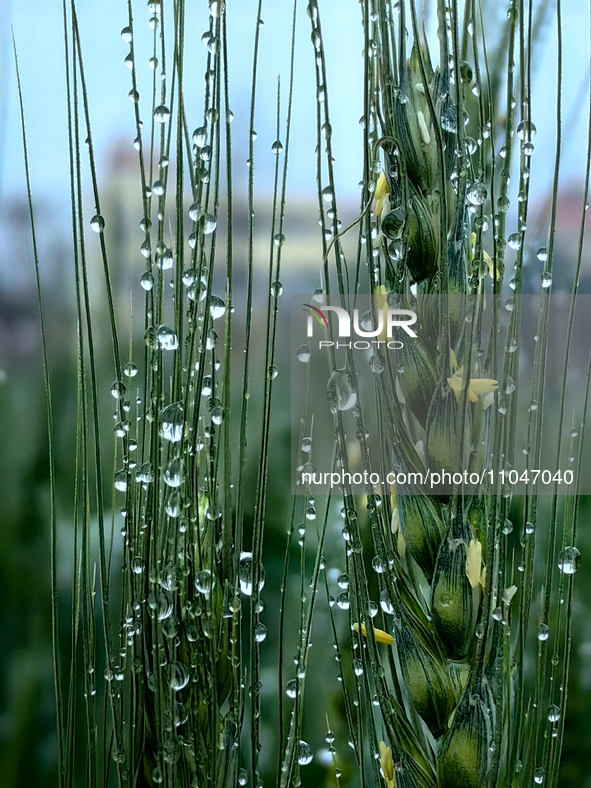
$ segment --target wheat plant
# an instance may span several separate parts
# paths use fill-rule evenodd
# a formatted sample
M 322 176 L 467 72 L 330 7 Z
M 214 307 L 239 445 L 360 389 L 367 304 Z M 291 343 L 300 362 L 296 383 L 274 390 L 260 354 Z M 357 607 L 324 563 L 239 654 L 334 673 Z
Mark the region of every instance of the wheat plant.
M 524 496 L 515 499 L 504 474 L 517 466 L 516 422 L 523 417 L 519 402 L 519 350 L 531 172 L 535 164 L 532 79 L 539 33 L 550 10 L 546 4 L 509 2 L 505 20 L 495 21 L 493 10 L 476 3 L 435 3 L 438 50 L 426 32 L 428 20 L 410 3 L 362 2 L 365 43 L 364 175 L 359 218 L 359 242 L 354 274 L 344 256 L 334 194 L 330 134 L 327 93 L 320 109 L 318 145 L 325 148 L 325 171 L 319 170 L 320 209 L 326 233 L 323 298 L 350 310 L 361 304 L 360 292 L 375 293 L 373 306 L 360 323 L 378 337 L 383 305 L 417 310 L 417 341 L 405 341 L 396 356 L 375 349 L 368 363 L 375 377 L 375 400 L 362 408 L 359 357 L 329 341 L 328 400 L 334 416 L 335 471 L 393 469 L 412 483 L 368 484 L 359 503 L 349 482 L 342 483 L 347 597 L 341 606 L 350 610 L 354 674 L 346 704 L 363 784 L 401 785 L 459 787 L 556 784 L 564 726 L 572 608 L 572 580 L 581 556 L 574 544 L 578 517 L 576 494 L 560 499 L 556 483 L 541 504 L 540 486 L 526 470 L 543 467 L 544 402 L 559 178 L 562 149 L 562 7 L 556 6 L 557 51 L 556 146 L 547 248 L 540 249 L 540 300 L 527 424 Z M 568 422 L 565 405 L 574 311 L 581 265 L 589 171 L 588 152 L 561 384 L 556 457 L 579 474 L 587 394 L 583 392 L 582 421 Z M 327 91 L 319 3 L 309 3 L 319 91 Z M 413 480 L 434 472 L 457 480 L 436 495 Z M 378 444 L 369 442 L 368 411 L 377 409 Z M 383 615 L 380 629 L 371 621 L 379 610 L 369 594 L 378 591 Z M 359 444 L 352 459 L 346 432 L 354 429 Z M 513 209 L 518 230 L 508 236 L 506 225 Z M 509 273 L 506 245 L 517 252 Z M 483 485 L 482 469 L 489 468 L 492 485 Z M 519 520 L 520 540 L 513 540 L 514 518 Z M 323 211 L 322 198 L 329 193 L 331 212 Z M 516 200 L 508 185 L 516 172 Z M 462 470 L 480 481 L 468 485 Z
M 284 787 L 305 785 L 314 751 L 303 735 L 311 714 L 326 720 L 325 784 L 427 788 L 557 785 L 567 697 L 573 577 L 581 558 L 575 545 L 587 395 L 576 425 L 568 422 L 566 361 L 558 410 L 557 465 L 565 458 L 577 481 L 573 495 L 539 497 L 539 484 L 528 480 L 520 498 L 500 478 L 514 466 L 520 409 L 519 346 L 531 172 L 536 160 L 532 78 L 537 46 L 549 17 L 557 18 L 557 137 L 548 241 L 541 257 L 539 313 L 527 423 L 526 469 L 543 467 L 544 400 L 562 137 L 562 5 L 511 0 L 503 14 L 474 0 L 437 0 L 432 10 L 411 0 L 367 0 L 343 5 L 343 13 L 359 15 L 364 44 L 363 147 L 357 152 L 362 180 L 358 218 L 346 229 L 339 220 L 330 110 L 330 82 L 319 0 L 306 3 L 311 40 L 296 51 L 315 63 L 318 209 L 321 227 L 323 285 L 315 300 L 354 309 L 363 293 L 373 298 L 364 325 L 374 330 L 384 307 L 417 310 L 419 336 L 395 357 L 375 350 L 368 363 L 375 385 L 372 397 L 362 396 L 362 372 L 354 351 L 328 351 L 329 375 L 321 413 L 334 421 L 334 469 L 492 473 L 490 485 L 457 483 L 432 493 L 417 483 L 368 485 L 360 497 L 346 482 L 336 494 L 319 496 L 302 484 L 291 500 L 282 572 L 265 579 L 263 551 L 270 493 L 289 497 L 289 482 L 270 475 L 278 322 L 296 49 L 297 1 L 285 11 L 292 69 L 277 94 L 274 176 L 264 280 L 255 271 L 255 116 L 263 1 L 252 3 L 254 52 L 248 129 L 247 227 L 245 291 L 237 291 L 232 109 L 227 24 L 234 3 L 210 0 L 205 31 L 197 35 L 184 0 L 148 2 L 153 78 L 147 92 L 139 87 L 137 10 L 129 0 L 121 36 L 127 48 L 139 198 L 134 206 L 142 236 L 138 253 L 146 268 L 135 277 L 128 343 L 112 274 L 108 221 L 102 205 L 92 132 L 92 104 L 75 1 L 63 4 L 73 255 L 77 313 L 77 393 L 70 637 L 64 639 L 57 576 L 57 521 L 52 497 L 52 599 L 60 788 L 77 785 L 198 787 L 272 784 Z M 328 625 L 316 639 L 324 666 L 337 656 L 339 689 L 312 703 L 311 632 L 320 615 Z M 263 702 L 266 655 L 263 586 L 276 598 L 277 651 L 269 683 L 273 712 Z M 186 98 L 186 65 L 198 38 L 205 89 L 198 117 Z M 301 416 L 299 472 L 317 453 L 312 403 L 306 399 Z M 586 224 L 583 199 L 569 326 L 573 324 Z M 52 487 L 55 491 L 51 376 L 44 350 Z M 89 266 L 99 257 L 107 313 L 96 306 Z M 110 387 L 99 339 L 111 338 Z M 343 539 L 331 545 L 331 523 L 340 509 Z M 310 387 L 310 347 L 297 352 Z M 340 568 L 336 601 L 326 557 Z M 353 264 L 343 245 L 358 232 Z M 295 649 L 295 679 L 288 670 L 287 649 Z M 573 435 L 565 455 L 559 439 L 566 428 Z M 257 287 L 265 293 L 262 310 L 254 309 Z M 588 192 L 590 155 L 587 149 L 584 194 Z M 368 423 L 376 424 L 377 442 L 369 440 Z M 346 429 L 356 434 L 354 457 Z M 33 197 L 28 187 L 34 241 Z M 508 235 L 509 216 L 518 230 Z

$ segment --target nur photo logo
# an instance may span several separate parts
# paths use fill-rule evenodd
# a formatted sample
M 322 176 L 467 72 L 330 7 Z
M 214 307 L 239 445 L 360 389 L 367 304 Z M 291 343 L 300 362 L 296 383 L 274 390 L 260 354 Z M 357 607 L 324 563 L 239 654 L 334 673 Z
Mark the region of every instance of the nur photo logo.
M 404 309 L 376 308 L 376 320 L 370 311 L 363 313 L 360 318 L 360 309 L 354 309 L 352 317 L 345 308 L 337 306 L 315 306 L 306 303 L 302 306 L 308 311 L 307 324 L 307 338 L 314 338 L 314 322 L 319 323 L 323 330 L 329 330 L 330 326 L 328 318 L 329 314 L 336 315 L 336 336 L 340 339 L 355 336 L 361 338 L 352 342 L 341 342 L 333 340 L 319 340 L 319 348 L 333 347 L 338 348 L 352 348 L 360 350 L 367 350 L 372 347 L 386 347 L 390 349 L 401 349 L 403 345 L 402 341 L 393 339 L 395 328 L 400 329 L 412 338 L 416 338 L 418 334 L 410 327 L 418 321 L 417 313 L 412 310 Z

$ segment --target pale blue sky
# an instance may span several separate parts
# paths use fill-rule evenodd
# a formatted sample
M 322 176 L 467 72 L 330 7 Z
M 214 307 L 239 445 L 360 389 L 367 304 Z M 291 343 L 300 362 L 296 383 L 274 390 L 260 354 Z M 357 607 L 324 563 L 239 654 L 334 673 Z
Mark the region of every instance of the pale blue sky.
M 61 0 L 19 0 L 13 3 L 12 18 L 17 42 L 25 100 L 32 172 L 37 189 L 63 191 L 68 185 L 61 7 Z M 129 49 L 120 38 L 120 30 L 126 23 L 126 3 L 122 0 L 81 1 L 78 5 L 89 86 L 94 139 L 99 153 L 115 136 L 133 138 L 133 109 L 126 96 L 131 86 L 130 73 L 122 63 Z M 332 102 L 337 156 L 347 165 L 342 187 L 354 194 L 359 177 L 361 94 L 361 41 L 357 3 L 351 1 L 349 13 L 342 14 L 343 1 L 329 1 L 324 16 L 326 30 L 338 28 L 340 40 L 327 36 L 334 96 Z M 269 148 L 274 138 L 277 77 L 281 75 L 283 86 L 283 108 L 286 108 L 290 35 L 290 1 L 273 1 L 264 9 L 259 78 L 260 95 L 257 114 L 257 148 L 261 169 L 274 164 Z M 314 52 L 310 42 L 310 27 L 304 4 L 300 8 L 294 131 L 292 141 L 294 166 L 289 180 L 297 192 L 314 190 L 314 150 L 315 96 L 313 69 Z M 247 137 L 239 133 L 248 116 L 256 3 L 251 0 L 230 0 L 232 54 L 231 96 L 235 115 L 236 147 L 246 160 Z M 18 111 L 13 68 L 10 62 L 4 149 L 4 193 L 19 190 L 22 180 Z M 188 63 L 195 63 L 195 79 L 185 78 L 185 90 L 196 109 L 190 127 L 200 125 L 205 50 L 199 38 L 207 28 L 207 3 L 203 0 L 193 28 L 197 34 L 194 41 L 187 41 Z M 148 38 L 148 16 L 143 1 L 136 9 L 137 41 Z M 146 47 L 137 57 L 140 77 L 152 78 L 147 63 L 149 53 Z
M 12 0 L 12 21 L 18 45 L 26 109 L 33 183 L 37 195 L 52 196 L 59 202 L 67 196 L 68 184 L 61 0 Z M 361 134 L 358 122 L 362 109 L 362 85 L 360 16 L 358 0 L 323 0 L 320 4 L 329 62 L 329 85 L 339 192 L 341 197 L 356 198 L 360 173 Z M 128 50 L 119 35 L 127 20 L 125 0 L 79 0 L 78 5 L 90 94 L 94 138 L 99 156 L 113 138 L 133 138 L 133 110 L 126 96 L 131 86 L 130 74 L 122 62 Z M 272 168 L 274 161 L 268 149 L 274 138 L 274 106 L 277 75 L 287 88 L 291 0 L 267 0 L 263 13 L 265 24 L 261 38 L 260 95 L 257 116 L 257 153 L 261 175 Z M 314 143 L 315 105 L 313 79 L 313 54 L 304 2 L 300 2 L 295 107 L 290 188 L 297 193 L 313 193 L 315 186 Z M 232 96 L 238 157 L 246 158 L 246 136 L 243 132 L 248 114 L 255 0 L 228 0 L 232 49 Z M 538 58 L 534 118 L 539 131 L 536 146 L 532 182 L 535 191 L 542 192 L 548 187 L 553 153 L 555 72 L 553 26 L 549 26 L 543 51 Z M 2 25 L 5 73 L 2 88 L 5 100 L 3 120 L 3 191 L 6 196 L 21 190 L 24 183 L 18 113 L 8 26 Z M 565 37 L 565 118 L 572 119 L 570 113 L 587 70 L 589 43 L 589 23 L 577 0 L 563 2 Z M 204 49 L 199 39 L 207 24 L 207 3 L 202 0 L 191 24 L 197 35 L 187 42 L 188 63 L 195 63 L 195 80 L 186 77 L 185 87 L 196 108 L 190 126 L 199 125 Z M 585 103 L 576 123 L 568 123 L 564 175 L 573 178 L 584 169 L 586 112 Z M 136 3 L 136 44 L 142 34 L 149 33 L 145 3 Z M 148 49 L 139 47 L 138 66 L 141 78 L 149 79 Z M 8 17 L 8 0 L 0 0 L 2 15 Z

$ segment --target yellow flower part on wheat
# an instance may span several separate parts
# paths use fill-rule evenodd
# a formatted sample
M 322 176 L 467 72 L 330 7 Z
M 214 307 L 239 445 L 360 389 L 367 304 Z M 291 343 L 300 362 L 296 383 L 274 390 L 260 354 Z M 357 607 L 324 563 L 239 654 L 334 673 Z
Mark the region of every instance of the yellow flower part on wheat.
M 457 371 L 458 367 L 458 364 L 457 357 L 454 350 L 450 348 L 450 365 L 452 373 L 453 374 Z
M 382 212 L 382 208 L 386 197 L 388 196 L 389 192 L 387 180 L 385 175 L 382 171 L 378 179 L 374 195 L 375 197 L 375 205 L 374 212 L 376 216 L 380 216 Z
M 492 259 L 488 253 L 483 249 L 482 252 L 484 262 L 487 267 L 489 277 L 492 279 L 494 278 L 494 264 Z M 474 255 L 474 248 L 476 241 L 476 234 L 472 232 L 471 239 L 472 251 L 472 255 Z M 501 267 L 497 267 L 497 280 L 502 279 L 502 271 Z
M 479 540 L 472 539 L 469 544 L 466 559 L 466 575 L 472 588 L 477 588 L 481 581 L 482 573 L 482 546 Z
M 478 396 L 490 393 L 495 393 L 498 389 L 498 382 L 493 379 L 484 379 L 477 378 L 469 380 L 468 387 L 468 398 L 470 402 L 478 402 Z M 458 402 L 464 387 L 463 374 L 463 367 L 459 367 L 447 381 L 453 391 Z M 487 401 L 485 408 L 492 404 Z
M 374 627 L 373 631 L 374 635 L 376 641 L 388 645 L 392 645 L 394 642 L 394 638 L 388 633 L 380 629 Z M 360 632 L 363 636 L 367 637 L 367 632 L 365 624 L 354 623 L 353 627 L 356 632 Z
M 384 741 L 380 741 L 379 746 L 381 773 L 382 772 L 387 788 L 396 788 L 396 778 L 394 765 L 391 748 L 386 745 Z
M 378 285 L 374 291 L 374 300 L 376 313 L 383 309 L 384 313 L 383 330 L 378 337 L 378 341 L 387 341 L 387 316 L 388 304 L 387 300 L 388 290 L 384 285 Z

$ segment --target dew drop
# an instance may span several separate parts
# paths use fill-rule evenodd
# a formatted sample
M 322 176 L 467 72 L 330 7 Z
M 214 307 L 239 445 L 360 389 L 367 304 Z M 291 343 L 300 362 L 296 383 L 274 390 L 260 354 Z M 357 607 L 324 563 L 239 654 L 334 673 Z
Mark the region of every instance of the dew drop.
M 174 330 L 162 324 L 157 330 L 156 335 L 158 345 L 161 350 L 176 350 L 178 347 L 178 336 Z
M 313 758 L 313 753 L 312 749 L 308 743 L 303 740 L 300 740 L 298 746 L 298 765 L 306 765 L 310 764 Z
M 499 213 L 505 213 L 509 210 L 510 202 L 509 198 L 505 195 L 501 195 L 497 201 L 497 205 Z
M 188 268 L 183 271 L 182 276 L 182 280 L 183 284 L 187 287 L 191 287 L 194 285 L 197 278 L 197 271 L 193 268 Z
M 211 395 L 212 391 L 212 380 L 211 376 L 207 375 L 203 379 L 201 392 L 202 396 L 207 396 Z
M 297 696 L 297 679 L 292 679 L 287 682 L 286 687 L 286 692 L 287 696 L 293 699 Z
M 114 485 L 116 489 L 123 492 L 127 490 L 127 473 L 125 469 L 122 469 L 115 473 L 114 480 Z
M 167 669 L 167 676 L 169 685 L 173 691 L 177 692 L 183 689 L 189 683 L 189 673 L 186 667 L 182 663 L 176 662 L 171 662 Z
M 568 546 L 558 554 L 558 566 L 561 572 L 564 574 L 572 575 L 579 569 L 581 560 L 581 553 L 575 546 Z
M 130 378 L 135 377 L 138 373 L 138 368 L 136 364 L 132 362 L 129 362 L 124 366 L 123 371 L 126 376 Z
M 553 723 L 555 723 L 559 721 L 561 717 L 561 711 L 559 707 L 555 705 L 550 705 L 548 715 L 548 720 Z
M 169 405 L 162 410 L 160 416 L 160 434 L 163 439 L 173 443 L 180 441 L 183 433 L 184 417 L 184 410 L 181 402 L 177 402 Z
M 152 290 L 154 283 L 154 277 L 150 271 L 145 271 L 142 275 L 140 279 L 140 284 L 142 288 L 146 291 Z
M 202 220 L 203 234 L 207 235 L 211 234 L 216 230 L 217 222 L 215 218 L 212 214 L 207 213 L 203 215 Z
M 158 260 L 158 267 L 162 270 L 168 270 L 172 269 L 173 265 L 173 254 L 171 250 L 164 248 L 161 253 Z
M 516 390 L 516 386 L 514 381 L 511 377 L 507 377 L 505 388 L 505 395 L 510 395 Z M 508 347 L 508 352 L 515 352 L 517 349 L 517 343 L 510 343 Z M 515 347 L 512 346 L 515 344 Z
M 540 247 L 537 251 L 536 255 L 537 259 L 543 262 L 547 260 L 548 255 L 548 251 L 547 247 Z
M 348 372 L 345 368 L 335 370 L 330 377 L 327 386 L 327 397 L 330 409 L 332 413 L 349 410 L 353 408 L 357 401 L 357 395 L 352 386 L 350 377 Z
M 266 639 L 267 635 L 267 629 L 264 624 L 259 622 L 256 626 L 254 632 L 254 638 L 257 643 L 261 643 Z
M 349 579 L 348 574 L 344 573 L 343 573 L 338 576 L 337 580 L 337 584 L 340 588 L 344 589 L 348 589 L 349 587 Z
M 113 382 L 111 389 L 111 394 L 115 399 L 119 399 L 123 398 L 126 392 L 126 388 L 123 382 L 119 380 Z
M 522 120 L 517 127 L 517 135 L 521 141 L 530 141 L 536 136 L 537 130 L 536 126 L 530 121 Z
M 334 200 L 334 192 L 332 187 L 328 186 L 323 189 L 321 193 L 322 194 L 322 198 L 327 204 L 332 204 Z
M 378 351 L 373 354 L 370 358 L 369 363 L 370 368 L 374 374 L 383 374 L 385 367 L 385 363 L 384 356 Z
M 214 350 L 218 337 L 217 332 L 212 328 L 207 332 L 206 341 L 206 350 Z
M 173 607 L 173 603 L 171 595 L 166 592 L 161 592 L 158 596 L 158 598 L 154 600 L 154 605 L 157 610 L 157 616 L 159 621 L 164 621 L 172 615 Z
M 282 295 L 283 291 L 283 286 L 280 281 L 276 280 L 271 285 L 270 293 L 273 298 L 278 298 Z
M 132 570 L 134 574 L 138 575 L 142 574 L 143 570 L 143 565 L 141 557 L 135 556 L 132 561 Z
M 102 215 L 98 214 L 95 214 L 90 221 L 90 226 L 93 231 L 97 233 L 102 233 L 104 229 L 105 225 L 105 221 Z
M 522 243 L 522 234 L 518 232 L 510 235 L 508 239 L 508 244 L 512 249 L 517 250 L 521 249 Z
M 130 425 L 129 421 L 118 421 L 115 426 L 115 432 L 116 436 L 121 438 L 125 436 L 125 434 L 129 431 Z
M 154 110 L 154 120 L 158 123 L 164 123 L 169 120 L 170 116 L 170 111 L 168 107 L 164 105 L 158 105 Z
M 196 147 L 200 148 L 204 147 L 207 143 L 207 131 L 206 127 L 202 126 L 195 129 L 193 133 L 193 142 Z
M 210 299 L 209 306 L 210 317 L 214 320 L 218 319 L 224 316 L 226 309 L 226 305 L 224 301 L 219 296 L 212 295 Z
M 207 599 L 209 599 L 215 583 L 214 577 L 209 569 L 204 569 L 197 573 L 195 580 L 195 590 Z
M 180 494 L 176 491 L 170 492 L 165 500 L 165 512 L 172 518 L 178 518 L 180 514 L 181 510 L 181 501 Z
M 153 475 L 152 466 L 150 462 L 146 462 L 141 465 L 136 472 L 135 479 L 137 483 L 150 484 L 153 480 Z
M 242 593 L 248 596 L 252 596 L 254 586 L 253 583 L 253 569 L 254 571 L 253 557 L 251 552 L 241 552 L 239 563 L 239 580 Z M 264 587 L 264 570 L 262 566 L 260 567 L 259 592 Z
M 165 465 L 162 474 L 165 484 L 171 487 L 176 488 L 180 486 L 183 480 L 183 471 L 181 459 L 173 459 Z
M 539 641 L 544 642 L 548 641 L 549 637 L 549 629 L 548 625 L 544 623 L 540 623 L 538 629 L 538 634 L 537 636 Z
M 384 612 L 389 615 L 393 615 L 395 611 L 388 593 L 386 589 L 383 589 L 380 594 L 380 605 L 383 611 Z
M 296 353 L 296 357 L 300 362 L 304 363 L 308 363 L 311 357 L 311 353 L 310 346 L 307 344 L 301 345 L 298 349 Z
M 474 206 L 478 206 L 482 205 L 486 201 L 487 195 L 487 190 L 485 185 L 481 182 L 475 182 L 470 188 L 467 193 L 467 197 L 469 202 Z

